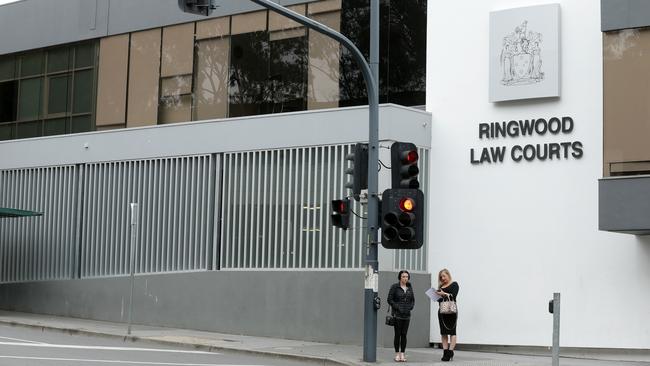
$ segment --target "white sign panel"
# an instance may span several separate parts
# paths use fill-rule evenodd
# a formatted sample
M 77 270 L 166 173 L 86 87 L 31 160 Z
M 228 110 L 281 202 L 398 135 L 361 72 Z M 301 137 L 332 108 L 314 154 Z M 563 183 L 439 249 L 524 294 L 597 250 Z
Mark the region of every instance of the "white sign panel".
M 551 97 L 560 97 L 560 4 L 543 5 L 503 10 L 490 13 L 490 79 L 489 98 L 490 102 L 495 102 L 524 99 Z

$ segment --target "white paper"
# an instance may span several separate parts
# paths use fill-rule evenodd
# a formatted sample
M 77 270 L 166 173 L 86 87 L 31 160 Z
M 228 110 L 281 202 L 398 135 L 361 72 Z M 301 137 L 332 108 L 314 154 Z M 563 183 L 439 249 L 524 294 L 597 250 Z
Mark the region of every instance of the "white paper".
M 438 291 L 434 288 L 429 288 L 425 293 L 426 295 L 430 297 L 432 301 L 436 301 L 442 297 L 435 292 Z

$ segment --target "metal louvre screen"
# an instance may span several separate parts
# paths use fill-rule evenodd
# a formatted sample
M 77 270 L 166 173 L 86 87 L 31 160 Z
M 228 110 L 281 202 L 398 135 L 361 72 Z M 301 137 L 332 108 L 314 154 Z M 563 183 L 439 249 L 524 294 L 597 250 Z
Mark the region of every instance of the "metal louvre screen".
M 424 228 L 424 233 L 425 243 L 420 249 L 414 250 L 396 250 L 394 258 L 394 269 L 399 270 L 404 269 L 412 271 L 427 271 L 428 245 L 428 231 L 429 225 L 427 224 Z M 427 207 L 431 207 L 428 204 L 430 195 L 429 188 L 429 151 L 420 147 L 418 151 L 420 157 L 418 165 L 420 172 L 418 176 L 418 179 L 421 185 L 421 189 L 425 196 L 425 200 L 427 203 Z M 424 217 L 424 222 L 428 224 L 428 210 L 425 208 Z
M 8 170 L 0 171 L 0 206 L 44 212 L 44 216 L 36 217 L 10 218 L 0 219 L 0 282 L 11 282 L 62 279 L 72 278 L 74 265 L 76 208 L 75 204 L 76 170 L 74 166 L 51 167 Z
M 324 146 L 224 154 L 221 247 L 221 269 L 287 268 L 310 269 L 360 269 L 365 253 L 366 221 L 352 215 L 350 229 L 345 232 L 330 225 L 330 200 L 340 198 L 346 191 L 344 184 L 345 157 L 350 151 L 351 145 Z M 353 211 L 363 216 L 361 206 L 354 200 Z
M 182 271 L 208 269 L 212 263 L 214 219 L 215 165 L 212 155 L 194 156 L 86 164 L 83 173 L 84 185 L 83 214 L 80 258 L 80 277 L 108 276 L 129 274 L 130 252 L 130 202 L 139 203 L 139 235 L 135 249 L 135 273 Z
M 130 253 L 130 202 L 139 203 L 139 234 L 135 248 L 135 273 L 146 273 L 224 269 L 362 269 L 366 249 L 367 221 L 352 214 L 348 231 L 331 226 L 331 200 L 341 198 L 346 192 L 345 158 L 353 146 L 346 144 L 139 160 L 94 163 L 66 166 L 5 170 L 0 172 L 0 206 L 44 212 L 44 216 L 0 220 L 0 282 L 12 282 L 125 275 L 129 273 Z M 420 250 L 394 250 L 393 268 L 416 271 L 427 271 L 427 243 Z M 420 180 L 425 197 L 429 197 L 429 151 L 420 148 Z M 366 217 L 365 207 L 352 200 L 354 213 Z

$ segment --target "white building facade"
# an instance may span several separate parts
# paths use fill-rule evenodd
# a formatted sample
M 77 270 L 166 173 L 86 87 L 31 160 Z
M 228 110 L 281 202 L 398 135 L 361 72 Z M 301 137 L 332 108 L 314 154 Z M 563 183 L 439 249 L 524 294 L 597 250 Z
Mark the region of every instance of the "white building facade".
M 547 309 L 554 292 L 561 292 L 561 347 L 650 348 L 650 241 L 649 237 L 599 231 L 599 199 L 598 182 L 603 176 L 603 36 L 600 29 L 601 15 L 599 1 L 560 0 L 560 97 L 492 103 L 488 101 L 490 52 L 490 12 L 548 3 L 528 0 L 510 1 L 489 0 L 471 2 L 429 2 L 427 65 L 427 111 L 432 113 L 431 185 L 429 242 L 431 247 L 429 263 L 433 278 L 439 269 L 448 268 L 460 285 L 458 330 L 460 344 L 550 346 L 552 337 L 552 316 Z M 538 119 L 549 119 L 570 117 L 575 124 L 571 132 L 550 133 L 489 138 L 480 134 L 479 124 Z M 545 143 L 581 142 L 583 153 L 579 154 L 569 148 L 568 157 L 562 152 L 559 159 L 518 159 L 526 145 L 541 145 L 543 155 Z M 482 148 L 505 147 L 504 161 L 481 160 Z M 432 307 L 431 340 L 438 341 L 438 327 Z

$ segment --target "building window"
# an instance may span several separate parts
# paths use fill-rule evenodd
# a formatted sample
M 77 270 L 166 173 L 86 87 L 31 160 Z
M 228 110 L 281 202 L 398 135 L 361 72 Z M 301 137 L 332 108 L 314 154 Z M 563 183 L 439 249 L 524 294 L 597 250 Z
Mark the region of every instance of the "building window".
M 97 123 L 98 130 L 127 127 L 318 109 L 367 104 L 365 81 L 356 63 L 338 42 L 273 12 L 257 11 L 101 38 L 100 47 Z M 425 104 L 426 35 L 426 0 L 381 0 L 380 101 L 412 106 Z M 369 0 L 322 0 L 291 6 L 292 10 L 310 17 L 348 36 L 367 56 L 369 45 Z M 66 53 L 62 50 L 46 60 L 47 70 L 65 70 Z M 66 85 L 64 78 L 48 79 L 45 88 L 77 89 L 76 78 Z M 43 66 L 36 53 L 23 60 L 29 67 L 27 78 Z M 64 101 L 55 98 L 50 101 L 56 113 Z M 74 114 L 77 107 L 89 108 L 89 102 L 81 101 L 72 105 Z M 77 49 L 75 54 L 88 55 L 87 49 Z M 0 63 L 0 75 L 9 68 Z M 89 94 L 73 95 L 75 101 Z M 4 93 L 11 94 L 9 85 Z M 89 57 L 74 57 L 82 61 Z
M 604 176 L 650 174 L 650 146 L 646 138 L 650 135 L 650 110 L 648 106 L 648 97 L 650 93 L 650 28 L 644 28 L 607 32 L 603 34 L 603 78 L 604 118 L 603 141 Z
M 50 135 L 90 131 L 94 129 L 94 96 L 96 49 L 96 42 L 92 41 L 11 55 L 0 56 L 0 140 L 45 136 Z M 74 122 L 84 120 L 83 124 Z
M 158 122 L 158 114 L 161 54 L 161 28 L 132 33 L 130 37 L 129 65 L 128 72 L 129 76 L 127 94 L 127 127 L 136 127 L 154 125 Z
M 409 106 L 424 105 L 426 88 L 426 18 L 427 0 L 380 0 L 380 48 L 379 93 L 380 103 L 394 103 Z M 370 17 L 369 0 L 343 0 L 341 17 L 341 32 L 353 41 L 368 59 L 369 53 L 369 31 Z M 364 79 L 360 69 L 347 49 L 343 49 L 341 59 L 340 94 L 340 106 L 363 105 L 368 103 Z
M 17 104 L 18 82 L 14 80 L 10 80 L 8 81 L 0 82 L 0 123 L 7 122 L 15 121 L 17 116 L 17 109 L 16 111 Z
M 231 36 L 231 59 L 229 85 L 229 108 L 231 117 L 262 114 L 267 113 L 268 93 L 268 77 L 269 49 L 268 32 L 260 31 Z
M 202 40 L 197 42 L 197 68 L 194 76 L 195 80 L 194 97 L 195 95 L 195 113 L 193 117 L 194 120 L 202 120 L 214 118 L 224 118 L 228 116 L 228 66 L 230 49 L 229 48 L 229 37 L 222 38 L 214 38 Z
M 288 19 L 275 14 L 268 14 L 269 27 L 265 27 L 267 12 L 258 12 L 233 17 L 233 33 L 230 38 L 231 42 L 229 81 L 229 113 L 231 117 L 305 110 L 307 89 L 307 33 L 304 28 Z M 293 8 L 304 14 L 305 5 Z
M 270 58 L 269 71 L 270 113 L 276 113 L 305 110 L 307 101 L 306 95 L 307 85 L 308 42 L 305 29 L 300 28 L 293 31 L 279 31 L 270 33 Z
M 340 94 L 339 89 L 341 48 L 339 43 L 329 37 L 314 31 L 309 31 L 309 51 L 308 74 L 308 110 L 339 107 Z M 341 0 L 327 0 L 309 4 L 308 9 L 309 17 L 337 31 L 341 31 Z
M 158 117 L 158 123 L 164 123 L 183 122 L 191 120 L 192 92 L 193 69 L 194 23 L 189 23 L 163 28 L 162 50 L 161 61 L 160 97 Z

